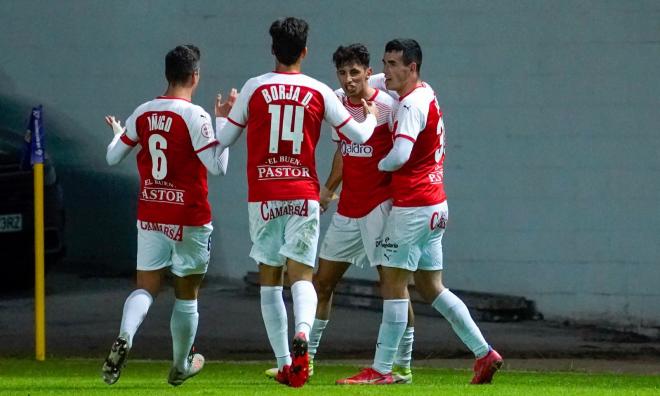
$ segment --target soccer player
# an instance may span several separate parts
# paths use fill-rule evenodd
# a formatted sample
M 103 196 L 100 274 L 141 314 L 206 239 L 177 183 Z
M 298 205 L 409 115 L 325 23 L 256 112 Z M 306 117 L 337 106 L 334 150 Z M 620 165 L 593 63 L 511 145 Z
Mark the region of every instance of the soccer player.
M 386 44 L 383 60 L 385 87 L 399 94 L 399 105 L 394 118 L 395 143 L 389 154 L 378 163 L 379 170 L 392 172 L 393 209 L 387 220 L 381 243 L 380 259 L 382 264 L 381 285 L 384 300 L 382 323 L 379 332 L 374 362 L 372 366 L 351 377 L 338 380 L 337 384 L 390 384 L 394 382 L 392 375 L 393 358 L 406 327 L 409 301 L 407 285 L 410 274 L 414 274 L 416 288 L 425 300 L 446 318 L 458 336 L 477 358 L 471 384 L 490 383 L 494 374 L 502 364 L 502 358 L 485 340 L 464 303 L 442 284 L 442 238 L 448 218 L 448 212 L 443 180 L 444 144 L 444 127 L 441 111 L 432 88 L 420 79 L 422 53 L 419 44 L 413 39 L 395 39 Z
M 333 138 L 338 144 L 330 174 L 322 191 L 320 203 L 323 211 L 327 208 L 330 198 L 341 182 L 342 185 L 337 211 L 333 217 L 320 248 L 318 269 L 314 276 L 314 283 L 318 296 L 316 315 L 310 337 L 310 376 L 313 371 L 313 360 L 324 330 L 328 323 L 332 304 L 332 297 L 337 284 L 351 264 L 361 266 L 367 264 L 373 267 L 379 264 L 376 259 L 376 244 L 380 237 L 392 204 L 390 188 L 391 174 L 379 171 L 378 162 L 392 149 L 393 139 L 390 122 L 395 101 L 386 92 L 370 87 L 368 82 L 372 72 L 369 52 L 363 44 L 353 44 L 345 47 L 341 45 L 332 56 L 341 89 L 335 91 L 345 107 L 356 120 L 364 119 L 361 109 L 361 99 L 373 101 L 379 109 L 378 124 L 371 138 L 363 144 L 354 143 L 341 133 L 334 133 Z M 398 383 L 409 383 L 413 380 L 410 365 L 414 332 L 412 308 L 410 309 L 408 325 L 398 349 L 393 370 L 394 381 Z
M 112 128 L 115 135 L 107 150 L 107 163 L 115 166 L 139 144 L 137 163 L 140 180 L 137 214 L 137 287 L 125 301 L 119 333 L 103 365 L 102 372 L 104 381 L 111 386 L 118 380 L 137 331 L 159 291 L 163 277 L 169 269 L 173 275 L 176 299 L 173 307 L 170 325 L 173 351 L 173 365 L 169 373 L 168 382 L 175 387 L 201 371 L 205 357 L 192 351 L 198 324 L 197 300 L 199 287 L 208 267 L 212 229 L 211 212 L 207 197 L 207 170 L 215 175 L 225 174 L 228 160 L 228 149 L 220 147 L 214 133 L 210 116 L 200 107 L 190 102 L 200 78 L 200 50 L 192 45 L 174 47 L 165 57 L 165 74 L 169 86 L 164 94 L 139 106 L 127 119 L 125 128 L 112 116 L 107 116 L 106 121 Z M 233 91 L 227 103 L 216 103 L 216 109 L 227 111 L 237 95 Z
M 247 162 L 250 233 L 253 244 L 250 255 L 258 264 L 261 289 L 261 310 L 268 336 L 278 364 L 277 381 L 293 387 L 302 387 L 308 378 L 308 341 L 316 310 L 317 298 L 312 281 L 319 231 L 319 185 L 315 167 L 315 148 L 320 135 L 321 123 L 323 119 L 359 145 L 369 139 L 377 122 L 378 111 L 375 104 L 362 101 L 362 110 L 366 115 L 364 122 L 356 122 L 327 85 L 301 73 L 301 64 L 307 53 L 306 43 L 308 26 L 305 20 L 290 17 L 273 21 L 269 31 L 272 38 L 272 52 L 275 57 L 275 70 L 248 80 L 243 87 L 227 119 L 218 118 L 225 125 L 217 125 L 221 146 L 232 145 L 247 127 Z M 282 295 L 283 265 L 286 265 L 293 301 L 295 328 L 291 357 L 288 342 L 287 315 Z

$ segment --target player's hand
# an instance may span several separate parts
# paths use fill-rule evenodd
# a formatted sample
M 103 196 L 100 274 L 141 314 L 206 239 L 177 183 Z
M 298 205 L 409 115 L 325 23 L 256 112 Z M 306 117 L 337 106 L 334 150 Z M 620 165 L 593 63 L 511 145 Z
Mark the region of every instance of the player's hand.
M 324 213 L 327 209 L 330 204 L 333 200 L 337 200 L 339 198 L 338 195 L 328 189 L 324 186 L 322 186 L 321 189 L 320 194 L 320 198 L 319 202 L 321 213 Z
M 374 101 L 366 101 L 365 99 L 361 99 L 362 101 L 363 109 L 365 117 L 369 114 L 373 114 L 377 120 L 378 117 L 378 110 L 376 105 Z
M 219 93 L 217 94 L 215 104 L 215 117 L 228 117 L 229 114 L 236 100 L 238 95 L 238 91 L 234 88 L 232 88 L 229 94 L 229 96 L 226 102 L 222 102 L 222 95 Z
M 116 119 L 114 115 L 109 115 L 104 117 L 107 124 L 111 127 L 115 136 L 118 135 L 123 134 L 125 131 L 125 127 L 122 127 L 121 122 L 121 121 Z

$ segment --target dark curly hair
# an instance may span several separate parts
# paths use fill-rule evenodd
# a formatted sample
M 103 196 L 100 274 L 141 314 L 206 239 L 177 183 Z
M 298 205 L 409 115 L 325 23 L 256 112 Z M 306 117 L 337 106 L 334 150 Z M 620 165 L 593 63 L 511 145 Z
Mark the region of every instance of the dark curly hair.
M 369 67 L 370 55 L 366 46 L 360 43 L 357 43 L 346 46 L 339 46 L 333 55 L 332 59 L 337 69 L 348 64 L 356 63 L 367 68 Z

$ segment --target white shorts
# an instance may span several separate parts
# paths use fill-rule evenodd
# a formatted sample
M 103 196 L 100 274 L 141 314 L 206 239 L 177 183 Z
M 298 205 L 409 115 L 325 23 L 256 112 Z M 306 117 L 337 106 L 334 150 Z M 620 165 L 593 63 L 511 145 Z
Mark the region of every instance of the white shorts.
M 211 223 L 200 226 L 182 226 L 148 222 L 137 220 L 138 237 L 137 258 L 137 270 L 144 271 L 152 271 L 171 266 L 171 272 L 175 275 L 181 277 L 196 274 L 206 274 L 210 257 L 211 234 L 213 230 Z
M 360 218 L 351 218 L 335 213 L 323 239 L 320 250 L 319 257 L 326 260 L 351 263 L 361 267 L 366 263 L 373 267 L 381 264 L 378 260 L 376 245 L 382 234 L 386 220 L 392 208 L 392 200 L 386 200 L 366 215 Z
M 250 236 L 253 244 L 250 255 L 256 262 L 278 267 L 283 266 L 288 258 L 309 266 L 314 267 L 319 234 L 319 201 L 302 199 L 300 200 L 293 200 L 253 202 L 248 202 Z
M 406 269 L 410 271 L 423 270 L 442 270 L 443 266 L 442 243 L 442 237 L 445 230 L 448 217 L 448 207 L 446 201 L 436 205 L 421 207 L 393 207 L 389 217 L 388 217 L 382 239 L 379 243 L 379 252 L 383 266 Z

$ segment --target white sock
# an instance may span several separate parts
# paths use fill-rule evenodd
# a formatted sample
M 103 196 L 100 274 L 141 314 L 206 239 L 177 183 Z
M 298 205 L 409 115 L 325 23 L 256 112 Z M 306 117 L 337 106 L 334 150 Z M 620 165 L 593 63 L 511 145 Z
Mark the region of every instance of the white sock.
M 408 309 L 409 299 L 397 299 L 395 300 L 384 300 L 382 322 L 380 326 L 374 361 L 372 368 L 382 374 L 390 373 L 392 370 L 392 365 L 397 348 L 405 331 L 408 320 Z
M 270 343 L 278 363 L 278 369 L 282 369 L 283 366 L 292 364 L 289 350 L 287 312 L 282 295 L 283 286 L 262 286 L 260 290 L 261 298 L 261 307 L 262 315 Z
M 119 336 L 127 340 L 128 348 L 132 348 L 132 343 L 134 336 L 145 317 L 150 307 L 153 302 L 153 298 L 150 293 L 143 289 L 136 289 L 126 299 L 123 309 L 123 314 L 120 329 Z
M 411 360 L 413 347 L 414 335 L 414 327 L 410 326 L 405 328 L 405 330 L 400 342 L 396 353 L 394 359 L 394 364 L 400 367 L 407 368 L 411 368 Z
M 198 325 L 199 316 L 197 308 L 197 300 L 184 300 L 176 299 L 173 308 L 170 324 L 172 338 L 173 354 L 173 365 L 180 371 L 185 371 L 188 367 L 188 357 L 194 342 Z
M 308 352 L 311 360 L 313 359 L 317 351 L 323 332 L 328 324 L 329 320 L 321 320 L 315 318 L 309 338 L 308 347 Z
M 478 358 L 485 356 L 489 350 L 489 346 L 485 340 L 476 324 L 471 317 L 467 307 L 459 298 L 448 289 L 444 289 L 436 298 L 431 305 L 445 317 L 452 327 L 455 332 L 463 342 L 474 354 Z
M 312 282 L 300 280 L 294 283 L 291 287 L 295 325 L 295 333 L 303 332 L 308 340 L 310 339 L 310 332 L 314 321 L 317 304 L 317 295 Z

